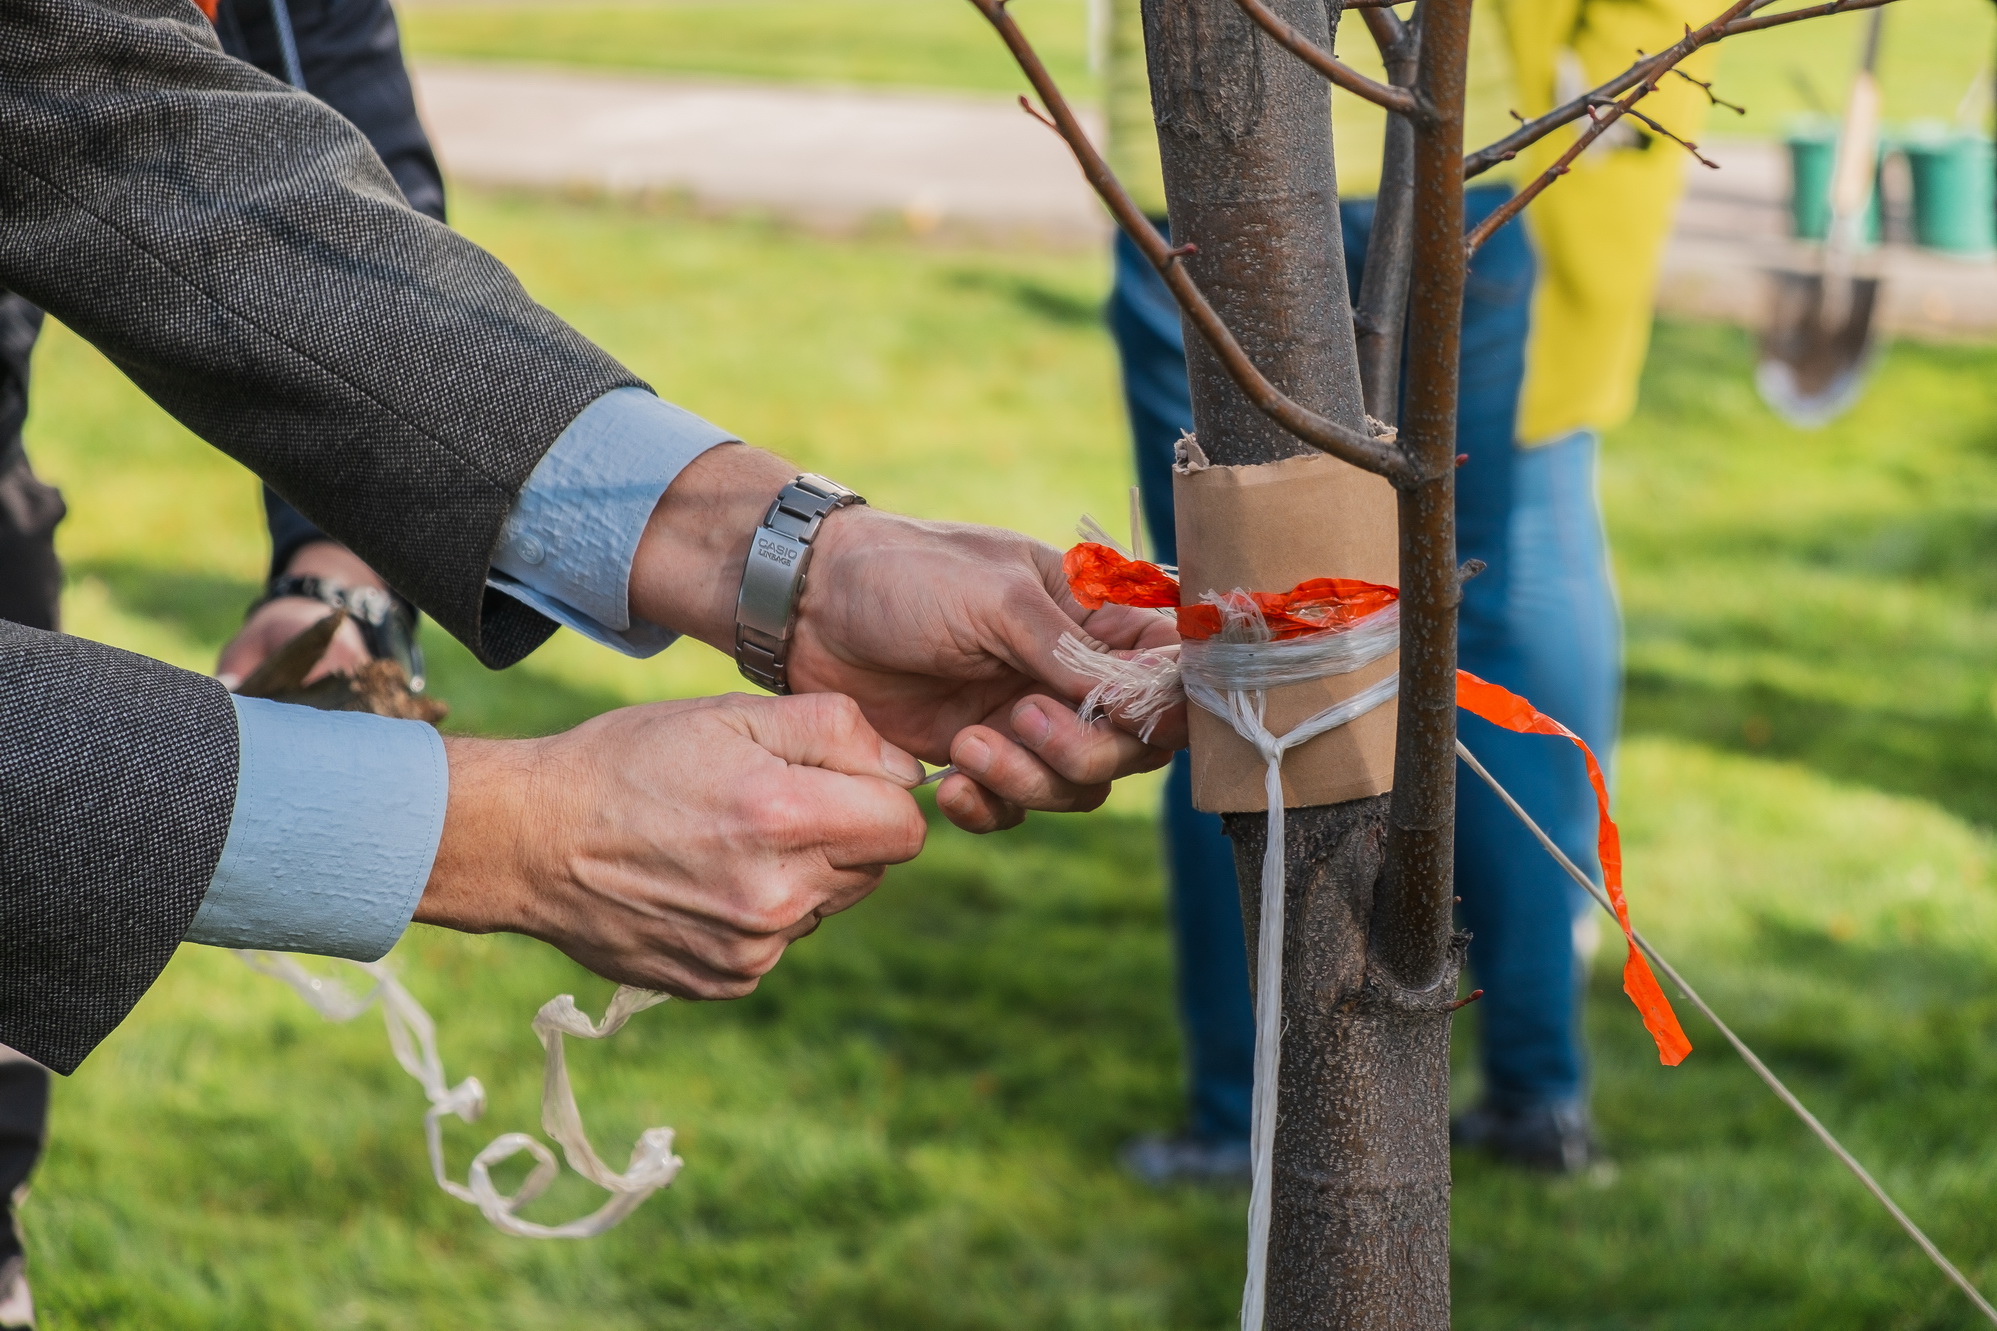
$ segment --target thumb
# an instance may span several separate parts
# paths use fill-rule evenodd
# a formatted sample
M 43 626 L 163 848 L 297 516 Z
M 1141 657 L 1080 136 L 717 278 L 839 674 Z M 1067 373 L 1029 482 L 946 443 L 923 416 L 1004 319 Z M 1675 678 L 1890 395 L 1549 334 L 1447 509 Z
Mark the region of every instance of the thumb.
M 912 755 L 883 739 L 863 715 L 857 702 L 842 694 L 818 693 L 765 699 L 746 699 L 742 712 L 750 737 L 768 752 L 791 763 L 850 775 L 880 778 L 903 788 L 912 788 L 924 778 L 923 767 Z
M 1058 551 L 1035 545 L 1033 576 L 1018 577 L 1000 602 L 997 622 L 991 625 L 1000 640 L 999 652 L 1012 666 L 1067 702 L 1080 702 L 1097 681 L 1062 662 L 1055 651 L 1063 637 L 1074 637 L 1093 649 L 1103 645 L 1080 625 L 1080 612 L 1068 590 Z

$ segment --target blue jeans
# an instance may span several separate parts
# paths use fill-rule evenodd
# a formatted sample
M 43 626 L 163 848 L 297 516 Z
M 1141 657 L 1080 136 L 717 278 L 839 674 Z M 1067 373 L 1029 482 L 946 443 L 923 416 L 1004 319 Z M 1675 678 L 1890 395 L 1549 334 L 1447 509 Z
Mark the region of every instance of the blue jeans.
M 1549 552 L 1557 575 L 1559 551 L 1536 537 L 1529 551 L 1518 544 L 1521 528 L 1566 530 L 1550 517 L 1521 525 L 1515 511 L 1519 485 L 1529 483 L 1550 500 L 1566 503 L 1573 488 L 1533 470 L 1513 439 L 1535 267 L 1524 233 L 1515 224 L 1496 233 L 1474 260 L 1465 296 L 1458 423 L 1458 450 L 1470 456 L 1457 475 L 1459 557 L 1484 559 L 1487 571 L 1467 585 L 1460 623 L 1461 659 L 1479 675 L 1529 691 L 1526 656 L 1563 660 L 1561 625 L 1520 622 L 1520 616 L 1561 590 L 1545 573 Z M 1563 1099 L 1581 1093 L 1571 909 L 1563 880 L 1542 854 L 1519 855 L 1501 830 L 1459 799 L 1457 871 L 1466 924 L 1480 937 L 1472 945 L 1472 967 L 1487 991 L 1483 1023 L 1486 1077 L 1494 1099 Z M 1187 1046 L 1192 1133 L 1210 1139 L 1246 1138 L 1252 1079 L 1253 1026 L 1245 947 L 1231 853 L 1217 817 L 1192 810 L 1187 759 L 1178 755 L 1167 783 L 1164 817 L 1181 1017 Z M 1173 444 L 1192 424 L 1179 313 L 1162 283 L 1134 245 L 1119 234 L 1108 320 L 1119 350 L 1147 522 L 1160 557 L 1176 560 L 1170 481 Z M 1349 279 L 1356 291 L 1374 209 L 1362 199 L 1341 206 Z M 1507 197 L 1502 187 L 1469 190 L 1465 216 L 1473 224 Z M 1586 486 L 1596 585 L 1608 587 L 1591 492 Z M 1540 581 L 1524 600 L 1513 592 L 1522 553 Z M 1491 1002 L 1497 988 L 1513 989 L 1522 976 L 1534 977 L 1509 1004 Z M 1564 847 L 1575 842 L 1573 818 L 1549 827 Z M 1560 905 L 1558 939 L 1552 937 L 1548 900 Z M 1613 669 L 1607 687 L 1608 731 L 1614 726 Z M 1615 635 L 1612 602 L 1607 628 L 1612 666 Z M 1559 765 L 1545 740 L 1536 758 Z M 1592 852 L 1592 814 L 1580 839 Z M 1565 697 L 1542 705 L 1561 718 Z

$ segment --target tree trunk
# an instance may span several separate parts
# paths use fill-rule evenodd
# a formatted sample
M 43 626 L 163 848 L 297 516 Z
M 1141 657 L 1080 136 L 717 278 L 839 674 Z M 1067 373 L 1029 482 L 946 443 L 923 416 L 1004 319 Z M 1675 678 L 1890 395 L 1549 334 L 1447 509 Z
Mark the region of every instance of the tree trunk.
M 1442 823 L 1434 796 L 1413 801 L 1387 796 L 1289 812 L 1283 1041 L 1266 1322 L 1273 1331 L 1309 1328 L 1445 1331 L 1449 1324 L 1448 1016 L 1461 955 L 1448 930 L 1451 770 L 1443 772 Z M 1273 382 L 1306 406 L 1362 430 L 1365 417 L 1333 175 L 1327 89 L 1318 76 L 1264 37 L 1232 0 L 1144 0 L 1145 37 L 1174 241 L 1199 247 L 1185 262 L 1222 317 Z M 1195 423 L 1204 452 L 1217 465 L 1250 465 L 1310 451 L 1252 407 L 1190 327 L 1186 339 Z M 1451 503 L 1450 476 L 1417 488 L 1417 614 L 1435 612 L 1436 503 Z M 1264 821 L 1261 815 L 1229 815 L 1249 939 L 1256 937 Z M 1323 0 L 1273 0 L 1273 6 L 1308 38 L 1330 45 Z M 1413 754 L 1421 778 L 1434 781 L 1432 705 Z M 1412 297 L 1417 324 L 1439 295 L 1417 277 Z M 1390 844 L 1408 852 L 1413 872 L 1396 874 L 1384 860 Z M 1435 674 L 1436 632 L 1423 636 L 1424 677 Z M 1387 921 L 1374 918 L 1383 883 L 1395 884 Z M 1449 669 L 1454 669 L 1453 599 L 1445 632 Z M 1412 837 L 1398 826 L 1405 805 L 1421 825 Z M 1408 754 L 1398 754 L 1397 781 L 1409 778 Z M 1402 747 L 1408 746 L 1408 703 L 1403 701 Z

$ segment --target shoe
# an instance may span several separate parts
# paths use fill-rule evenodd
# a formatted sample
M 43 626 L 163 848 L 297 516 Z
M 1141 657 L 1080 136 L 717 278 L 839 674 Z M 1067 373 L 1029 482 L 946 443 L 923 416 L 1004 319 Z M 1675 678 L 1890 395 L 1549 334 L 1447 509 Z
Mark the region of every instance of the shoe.
M 1251 1152 L 1247 1140 L 1204 1139 L 1186 1135 L 1174 1136 L 1150 1135 L 1129 1142 L 1120 1154 L 1125 1170 L 1156 1189 L 1183 1184 L 1222 1188 L 1248 1187 L 1251 1180 Z
M 25 1262 L 18 1257 L 0 1265 L 0 1331 L 33 1331 L 36 1325 L 32 1299 L 25 1273 Z
M 1480 1150 L 1503 1162 L 1554 1173 L 1576 1174 L 1605 1159 L 1594 1137 L 1586 1107 L 1577 1101 L 1558 1101 L 1511 1109 L 1482 1105 L 1452 1119 L 1450 1127 L 1452 1146 Z

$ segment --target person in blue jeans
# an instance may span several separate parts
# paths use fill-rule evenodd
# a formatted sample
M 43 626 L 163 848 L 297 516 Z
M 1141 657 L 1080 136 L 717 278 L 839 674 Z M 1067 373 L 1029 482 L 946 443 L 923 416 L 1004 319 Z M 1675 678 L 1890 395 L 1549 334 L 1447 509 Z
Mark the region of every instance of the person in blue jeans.
M 1462 666 L 1522 694 L 1575 729 L 1606 759 L 1619 711 L 1619 629 L 1593 490 L 1594 439 L 1587 433 L 1526 451 L 1515 444 L 1535 273 L 1535 256 L 1517 221 L 1496 232 L 1472 260 L 1464 306 L 1458 415 L 1458 558 L 1483 560 L 1486 570 L 1467 584 L 1458 627 Z M 1581 974 L 1574 941 L 1580 894 L 1480 783 L 1459 782 L 1455 871 L 1462 923 L 1473 935 L 1469 964 L 1487 995 L 1479 1008 L 1484 1101 L 1452 1125 L 1456 1140 L 1541 1168 L 1576 1169 L 1593 1155 L 1578 1021 Z M 1192 808 L 1189 761 L 1181 752 L 1168 773 L 1163 820 L 1180 1013 L 1187 1052 L 1190 1110 L 1184 1134 L 1141 1139 L 1126 1149 L 1126 1164 L 1147 1181 L 1246 1179 L 1254 1035 L 1245 941 L 1231 849 L 1218 817 Z M 1179 311 L 1162 281 L 1127 236 L 1118 235 L 1108 321 L 1119 352 L 1147 527 L 1160 559 L 1177 561 L 1170 472 L 1177 438 L 1193 427 Z M 1594 861 L 1594 805 L 1582 764 L 1570 746 L 1508 733 L 1464 716 L 1463 739 L 1584 868 Z M 1341 203 L 1349 284 L 1357 291 L 1372 221 L 1372 200 Z M 1467 190 L 1466 225 L 1473 225 L 1509 197 L 1508 186 Z

